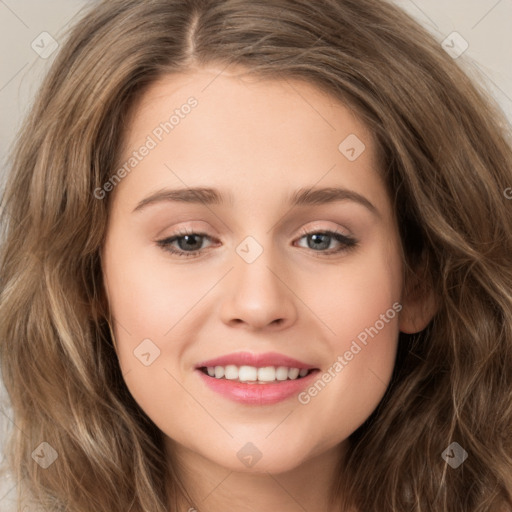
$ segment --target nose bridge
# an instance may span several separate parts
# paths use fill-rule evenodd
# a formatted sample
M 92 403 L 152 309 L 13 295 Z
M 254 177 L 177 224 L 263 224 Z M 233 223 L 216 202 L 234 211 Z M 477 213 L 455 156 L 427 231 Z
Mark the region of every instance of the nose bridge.
M 242 321 L 254 327 L 263 327 L 269 324 L 287 324 L 295 320 L 296 315 L 293 295 L 286 284 L 286 276 L 280 275 L 282 266 L 279 254 L 272 245 L 269 233 L 258 236 L 262 243 L 253 236 L 248 236 L 241 241 L 235 249 L 236 257 L 232 277 L 234 284 L 224 302 L 222 310 L 223 319 L 227 322 Z

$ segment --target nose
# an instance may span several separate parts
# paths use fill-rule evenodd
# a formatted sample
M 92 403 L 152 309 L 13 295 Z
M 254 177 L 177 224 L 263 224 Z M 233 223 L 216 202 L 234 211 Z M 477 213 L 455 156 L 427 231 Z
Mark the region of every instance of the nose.
M 242 325 L 251 330 L 269 329 L 278 330 L 290 327 L 297 320 L 297 298 L 293 291 L 293 281 L 290 272 L 286 272 L 275 256 L 273 251 L 265 249 L 255 261 L 248 263 L 236 254 L 234 268 L 226 282 L 227 288 L 223 294 L 223 302 L 221 306 L 221 316 L 224 323 L 231 326 Z

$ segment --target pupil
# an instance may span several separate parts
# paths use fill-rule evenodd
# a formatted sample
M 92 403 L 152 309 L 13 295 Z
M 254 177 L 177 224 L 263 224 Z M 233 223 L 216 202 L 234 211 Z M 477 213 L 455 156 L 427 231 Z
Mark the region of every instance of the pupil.
M 323 243 L 321 240 L 317 240 L 317 237 L 327 237 L 328 239 L 328 235 L 320 234 L 313 234 L 315 235 L 310 235 L 312 236 L 314 241 L 315 241 L 315 247 L 318 248 L 319 246 L 323 246 L 320 248 L 327 248 L 329 244 L 327 241 L 327 245 L 325 241 Z
M 182 238 L 184 239 L 188 248 L 193 248 L 194 244 L 193 239 L 196 238 L 196 235 L 186 235 Z M 196 243 L 197 245 L 197 240 Z M 192 238 L 192 242 L 191 240 Z

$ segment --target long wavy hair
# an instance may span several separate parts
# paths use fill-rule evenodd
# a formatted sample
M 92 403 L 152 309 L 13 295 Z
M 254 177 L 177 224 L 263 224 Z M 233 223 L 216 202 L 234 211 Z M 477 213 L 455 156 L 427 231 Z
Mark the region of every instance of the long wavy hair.
M 2 200 L 1 222 L 3 241 L 0 257 L 0 351 L 2 375 L 12 406 L 14 427 L 8 442 L 8 462 L 18 481 L 49 510 L 112 512 L 177 510 L 178 496 L 186 496 L 175 460 L 165 458 L 162 433 L 138 406 L 126 388 L 112 344 L 99 255 L 106 229 L 111 194 L 99 201 L 93 193 L 115 173 L 130 109 L 149 86 L 162 76 L 211 64 L 235 64 L 264 79 L 304 80 L 347 104 L 374 133 L 381 156 L 381 168 L 400 229 L 406 282 L 417 282 L 418 293 L 431 289 L 437 298 L 437 313 L 425 329 L 414 335 L 400 333 L 395 371 L 383 401 L 362 426 L 350 436 L 350 448 L 332 488 L 332 500 L 365 512 L 475 512 L 512 510 L 512 199 L 512 133 L 504 115 L 483 85 L 474 81 L 429 32 L 388 0 L 107 0 L 89 7 L 67 36 L 18 135 Z M 449 466 L 441 454 L 456 440 L 469 456 L 457 470 Z M 59 458 L 45 470 L 31 456 L 44 440 L 55 450 Z

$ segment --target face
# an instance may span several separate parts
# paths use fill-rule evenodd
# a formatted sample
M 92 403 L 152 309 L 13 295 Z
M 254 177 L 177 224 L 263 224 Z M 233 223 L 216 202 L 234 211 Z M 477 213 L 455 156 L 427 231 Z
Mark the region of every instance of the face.
M 125 382 L 136 401 L 174 446 L 233 471 L 284 472 L 338 447 L 367 419 L 384 395 L 392 374 L 401 322 L 402 264 L 397 224 L 381 177 L 372 134 L 342 103 L 303 82 L 258 80 L 212 67 L 184 74 L 168 76 L 152 86 L 136 105 L 126 136 L 117 181 L 106 184 L 98 195 L 112 194 L 112 204 L 102 258 L 105 287 L 112 316 L 118 356 Z M 216 191 L 201 194 L 190 191 L 199 187 Z

